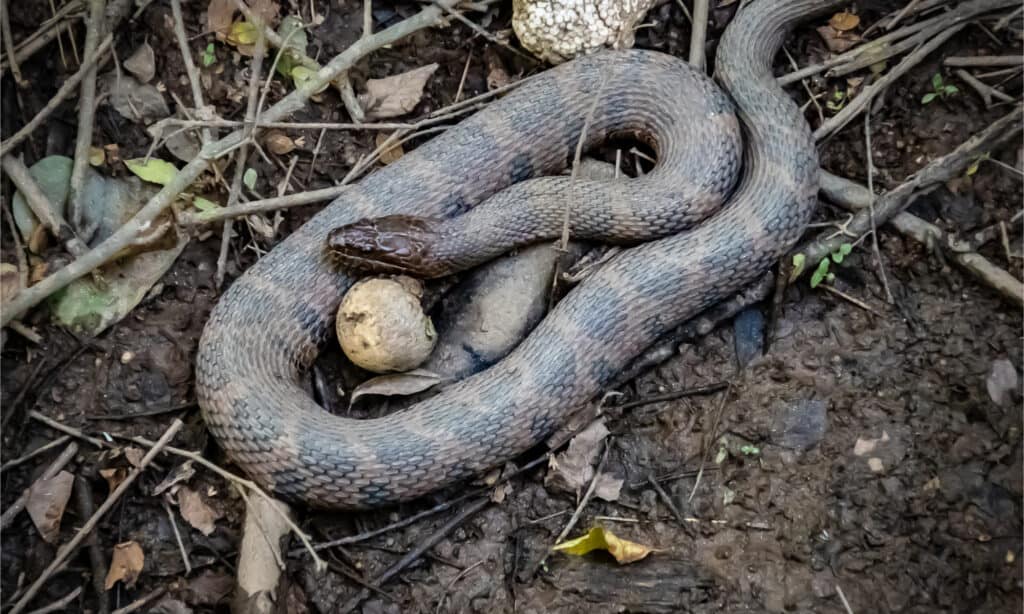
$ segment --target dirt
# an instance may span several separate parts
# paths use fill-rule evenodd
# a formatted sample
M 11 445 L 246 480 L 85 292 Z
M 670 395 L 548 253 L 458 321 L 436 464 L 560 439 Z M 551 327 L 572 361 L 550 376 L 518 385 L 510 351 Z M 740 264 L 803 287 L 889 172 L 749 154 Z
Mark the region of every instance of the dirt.
M 867 242 L 835 269 L 835 287 L 869 305 L 871 311 L 802 282 L 787 290 L 771 350 L 739 369 L 733 323 L 726 323 L 626 385 L 604 411 L 611 434 L 605 470 L 625 482 L 618 502 L 589 501 L 570 538 L 597 524 L 657 551 L 640 562 L 621 566 L 605 554 L 544 556 L 577 506 L 577 496 L 544 487 L 544 465 L 511 480 L 503 500 L 470 517 L 404 572 L 359 603 L 362 612 L 869 612 L 1014 612 L 1022 609 L 1022 462 L 1020 386 L 1003 406 L 992 400 L 985 384 L 996 360 L 1009 360 L 1019 374 L 1023 362 L 1021 310 L 922 246 L 882 228 L 878 242 L 895 305 L 889 305 Z M 131 315 L 95 339 L 80 338 L 48 324 L 42 313 L 28 319 L 44 336 L 38 347 L 11 335 L 2 352 L 3 457 L 6 462 L 52 440 L 59 434 L 27 417 L 32 410 L 110 442 L 108 451 L 84 444 L 69 467 L 101 503 L 111 489 L 100 470 L 131 470 L 124 436 L 158 437 L 176 416 L 187 424 L 173 443 L 231 468 L 205 429 L 193 397 L 193 361 L 199 336 L 218 295 L 214 280 L 220 232 L 193 240 L 164 279 Z M 184 521 L 176 497 L 152 492 L 182 462 L 162 455 L 95 530 L 101 559 L 108 562 L 115 544 L 136 540 L 147 556 L 137 583 L 108 591 L 114 608 L 161 589 L 197 612 L 226 611 L 241 537 L 244 504 L 229 483 L 200 468 L 187 483 L 219 519 L 208 537 Z M 987 109 L 971 91 L 922 106 L 943 56 L 1019 53 L 1019 45 L 1000 48 L 979 28 L 970 27 L 892 86 L 871 116 L 876 186 L 893 187 L 937 155 L 945 154 L 1005 112 L 1006 107 Z M 537 68 L 456 24 L 414 35 L 361 61 L 351 73 L 355 85 L 433 62 L 440 64 L 412 118 L 453 102 L 467 64 L 462 99 L 487 90 L 486 50 L 501 57 L 512 76 Z M 948 230 L 966 232 L 1012 217 L 1022 201 L 1019 177 L 988 161 L 972 174 L 917 200 L 911 211 Z M 293 183 L 297 190 L 330 186 L 375 146 L 372 133 L 337 131 L 306 130 L 288 133 L 302 138 Z M 159 80 L 179 99 L 192 99 L 169 23 L 170 6 L 154 2 L 117 32 L 116 47 L 122 59 L 145 39 L 157 51 Z M 453 517 L 450 510 L 366 541 L 326 552 L 331 562 L 373 579 Z M 290 612 L 335 612 L 362 588 L 333 570 L 317 576 L 306 556 L 289 557 L 278 610 Z M 0 579 L 5 601 L 38 576 L 54 554 L 23 513 L 3 532 Z M 43 53 L 22 67 L 34 87 L 17 97 L 9 74 L 3 79 L 4 137 L 41 108 L 68 74 L 56 53 Z M 301 524 L 318 541 L 371 530 L 448 500 L 473 486 L 462 485 L 395 509 L 355 514 L 300 513 Z M 219 43 L 207 99 L 226 118 L 243 116 L 248 60 Z M 323 60 L 347 48 L 361 33 L 361 5 L 315 2 L 325 21 L 311 31 L 311 53 Z M 690 27 L 677 2 L 655 7 L 637 36 L 637 46 L 685 56 Z M 861 118 L 823 144 L 822 165 L 837 174 L 865 182 L 867 164 Z M 95 611 L 98 602 L 88 578 L 94 572 L 86 547 L 39 594 L 37 608 L 85 585 L 69 611 Z M 242 225 L 227 268 L 229 282 L 321 205 L 287 211 L 275 239 L 266 239 Z M 27 164 L 49 153 L 71 154 L 76 112 L 68 102 L 24 149 Z M 146 131 L 101 106 L 95 144 L 117 143 L 122 160 L 147 153 Z M 56 451 L 3 472 L 2 500 L 5 510 L 44 469 Z M 328 91 L 293 117 L 297 121 L 347 121 L 337 94 Z M 723 381 L 731 383 L 724 392 L 622 409 L 615 404 Z M 824 46 L 811 26 L 791 36 L 786 46 L 802 66 L 822 58 Z M 260 193 L 272 193 L 283 177 L 287 159 L 252 155 Z M 1021 277 L 1019 224 L 1010 231 L 1011 262 L 997 239 L 984 246 L 981 253 Z M 202 2 L 183 7 L 196 58 L 209 41 Z M 412 2 L 374 7 L 375 28 L 384 28 L 419 10 Z M 359 373 L 340 368 L 340 354 L 331 351 L 322 376 L 333 386 L 344 373 L 348 390 Z M 85 519 L 74 498 L 64 515 L 58 544 L 66 542 Z M 498 34 L 509 27 L 509 7 L 472 18 Z M 16 40 L 36 29 L 40 14 L 11 14 Z M 709 52 L 735 8 L 713 10 Z M 814 92 L 851 87 L 847 79 L 812 79 Z M 846 214 L 824 202 L 816 222 L 842 222 Z M 648 479 L 654 478 L 683 517 L 680 523 Z M 991 155 L 1013 167 L 1019 154 L 1013 149 Z M 309 3 L 283 3 L 308 19 Z M 788 90 L 802 104 L 808 96 L 799 84 Z M 4 261 L 15 261 L 5 229 Z M 521 466 L 543 453 L 537 449 L 515 461 Z M 271 90 L 268 105 L 285 94 L 284 85 Z M 1020 95 L 1019 75 L 1005 89 Z M 187 551 L 192 570 L 187 574 L 180 549 Z M 813 126 L 819 121 L 812 105 L 806 113 Z M 879 15 L 868 6 L 864 23 Z M 105 172 L 127 172 L 112 163 Z

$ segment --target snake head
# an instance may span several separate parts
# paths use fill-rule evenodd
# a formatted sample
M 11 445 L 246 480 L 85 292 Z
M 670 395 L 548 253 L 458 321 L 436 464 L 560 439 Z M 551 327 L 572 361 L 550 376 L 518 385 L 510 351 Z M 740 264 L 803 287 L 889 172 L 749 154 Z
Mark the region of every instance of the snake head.
M 433 277 L 430 246 L 437 240 L 436 221 L 427 218 L 403 215 L 394 215 L 375 218 L 368 218 L 331 230 L 327 239 L 327 250 L 342 267 L 365 273 L 380 274 L 404 274 L 419 277 Z

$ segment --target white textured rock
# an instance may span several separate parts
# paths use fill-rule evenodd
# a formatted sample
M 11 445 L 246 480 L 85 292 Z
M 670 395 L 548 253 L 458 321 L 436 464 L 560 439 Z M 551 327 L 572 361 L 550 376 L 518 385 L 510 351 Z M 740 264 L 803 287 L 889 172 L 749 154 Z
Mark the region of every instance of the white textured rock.
M 571 59 L 579 55 L 595 51 L 606 46 L 617 49 L 633 47 L 634 41 L 634 30 L 649 8 L 654 4 L 654 0 L 513 0 L 513 28 L 522 46 L 549 63 L 557 64 Z

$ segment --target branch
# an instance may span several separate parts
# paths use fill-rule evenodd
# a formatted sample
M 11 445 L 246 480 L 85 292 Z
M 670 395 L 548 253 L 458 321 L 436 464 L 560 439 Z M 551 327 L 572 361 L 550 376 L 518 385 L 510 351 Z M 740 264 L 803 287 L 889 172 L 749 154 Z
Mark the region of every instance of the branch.
M 216 142 L 203 147 L 199 155 L 178 172 L 174 179 L 149 200 L 133 218 L 107 239 L 84 255 L 33 286 L 22 291 L 7 305 L 0 316 L 0 325 L 4 326 L 51 295 L 110 260 L 141 231 L 150 227 L 161 213 L 208 168 L 211 161 L 240 145 L 244 136 L 244 130 L 238 130 Z M 437 23 L 443 14 L 438 5 L 428 5 L 414 16 L 371 36 L 359 40 L 333 59 L 310 79 L 263 113 L 262 118 L 268 122 L 281 121 L 302 107 L 310 97 L 368 53 L 399 40 L 407 35 Z M 454 6 L 458 0 L 441 0 L 442 5 Z

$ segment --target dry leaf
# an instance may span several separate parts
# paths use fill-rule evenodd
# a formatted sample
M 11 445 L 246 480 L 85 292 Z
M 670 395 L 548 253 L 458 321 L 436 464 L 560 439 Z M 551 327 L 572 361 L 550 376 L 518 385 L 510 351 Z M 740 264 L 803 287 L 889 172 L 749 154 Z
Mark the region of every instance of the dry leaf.
M 227 598 L 235 586 L 235 579 L 227 573 L 207 570 L 197 577 L 190 579 L 183 596 L 190 605 L 215 606 Z
M 270 151 L 278 155 L 284 155 L 289 153 L 296 148 L 295 142 L 288 136 L 280 130 L 272 130 L 265 136 L 265 143 Z
M 850 32 L 844 32 L 836 29 L 829 25 L 821 26 L 816 29 L 830 51 L 837 53 L 841 53 L 848 50 L 861 40 L 860 37 Z
M 133 467 L 140 467 L 143 458 L 145 454 L 140 448 L 134 447 L 129 447 L 124 450 L 126 458 Z
M 190 524 L 205 535 L 209 536 L 215 530 L 215 522 L 221 515 L 213 510 L 203 499 L 200 494 L 183 485 L 177 492 L 178 503 L 181 515 Z
M 1013 394 L 1019 387 L 1019 377 L 1017 371 L 1012 362 L 1006 359 L 1001 359 L 993 362 L 986 380 L 986 387 L 989 395 L 993 402 L 1001 406 L 1009 406 L 1013 400 Z
M 423 369 L 414 369 L 414 370 L 402 373 L 382 375 L 365 381 L 354 389 L 350 397 L 350 403 L 354 404 L 360 397 L 370 395 L 393 396 L 407 396 L 424 391 L 436 385 L 442 381 L 442 377 L 430 371 Z
M 396 144 L 381 152 L 379 159 L 384 164 L 389 164 L 401 158 L 404 154 L 404 150 L 401 144 L 396 143 Z M 384 145 L 390 136 L 382 132 L 378 132 L 375 138 L 376 146 L 381 147 Z
M 122 483 L 127 476 L 127 469 L 123 467 L 113 467 L 111 468 L 101 469 L 99 472 L 102 477 L 108 482 L 108 487 L 111 493 Z
M 219 40 L 225 40 L 230 31 L 234 15 L 236 10 L 236 5 L 234 0 L 210 0 L 207 11 L 207 27 L 209 31 L 214 32 Z
M 192 460 L 189 460 L 174 468 L 164 480 L 156 486 L 152 494 L 156 496 L 160 495 L 176 484 L 189 480 L 195 473 Z
M 549 460 L 549 471 L 544 485 L 576 494 L 590 482 L 594 475 L 593 465 L 596 461 L 601 448 L 601 442 L 609 433 L 602 419 L 593 422 L 571 440 L 566 451 L 560 454 L 552 456 Z
M 0 303 L 5 303 L 11 300 L 17 295 L 21 288 L 20 273 L 16 265 L 9 263 L 0 263 Z
M 644 545 L 617 537 L 610 530 L 600 527 L 594 527 L 584 536 L 564 542 L 553 547 L 554 550 L 580 556 L 584 555 L 594 550 L 601 549 L 608 551 L 621 565 L 641 560 L 656 550 Z
M 360 101 L 366 112 L 367 119 L 374 118 L 388 118 L 402 115 L 412 111 L 422 98 L 424 88 L 428 79 L 438 69 L 438 64 L 434 63 L 407 72 L 382 79 L 369 79 L 366 83 L 367 94 L 360 95 Z
M 74 475 L 66 471 L 62 471 L 50 479 L 39 479 L 30 488 L 26 508 L 32 520 L 44 541 L 51 544 L 55 543 L 59 533 L 61 519 L 70 496 L 74 480 Z
M 165 597 L 149 610 L 149 614 L 192 614 L 193 610 L 186 605 L 181 600 Z
M 624 480 L 615 477 L 607 473 L 602 473 L 597 476 L 594 493 L 595 496 L 606 501 L 613 502 L 618 500 Z
M 110 590 L 118 581 L 122 581 L 126 588 L 132 588 L 144 566 L 145 556 L 141 547 L 135 540 L 115 545 L 110 566 L 105 583 L 105 589 Z
M 155 55 L 151 46 L 144 42 L 124 63 L 125 68 L 134 75 L 141 81 L 145 83 L 153 79 L 156 71 L 155 62 Z
M 858 15 L 846 12 L 841 12 L 833 15 L 828 24 L 837 31 L 844 32 L 856 28 L 860 22 L 860 18 Z

